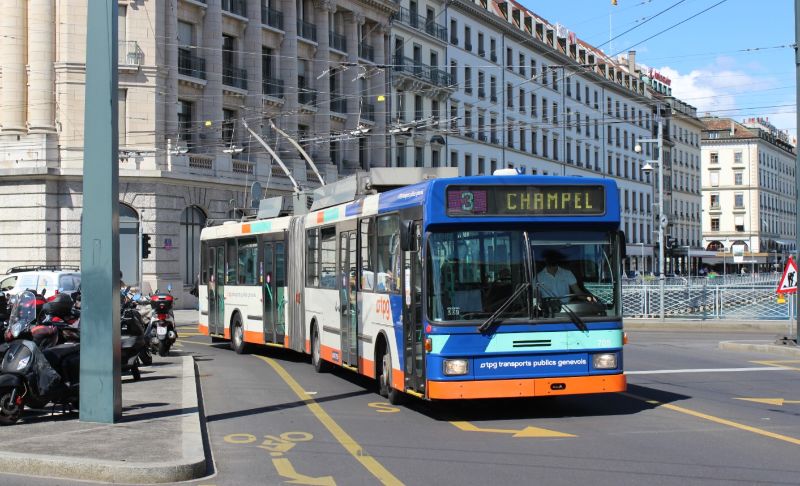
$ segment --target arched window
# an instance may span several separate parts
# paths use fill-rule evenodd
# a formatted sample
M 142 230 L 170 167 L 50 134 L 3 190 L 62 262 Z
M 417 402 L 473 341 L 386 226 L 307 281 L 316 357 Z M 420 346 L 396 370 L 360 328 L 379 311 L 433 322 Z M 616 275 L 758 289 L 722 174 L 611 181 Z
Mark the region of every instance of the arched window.
M 127 285 L 134 286 L 139 284 L 139 265 L 141 253 L 139 245 L 139 215 L 135 209 L 123 203 L 119 203 L 119 252 L 121 279 Z
M 180 223 L 181 229 L 181 273 L 184 285 L 189 286 L 194 285 L 199 271 L 199 262 L 200 234 L 201 230 L 206 224 L 206 217 L 204 212 L 199 208 L 195 206 L 190 206 L 185 209 L 182 214 Z
M 719 241 L 711 241 L 707 246 L 707 250 L 710 251 L 720 251 L 724 250 L 724 245 Z

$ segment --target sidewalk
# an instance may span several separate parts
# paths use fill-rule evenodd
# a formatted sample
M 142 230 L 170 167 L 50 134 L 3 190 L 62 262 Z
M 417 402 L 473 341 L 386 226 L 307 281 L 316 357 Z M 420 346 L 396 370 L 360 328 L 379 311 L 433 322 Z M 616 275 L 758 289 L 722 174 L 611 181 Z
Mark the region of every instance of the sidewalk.
M 77 412 L 68 415 L 41 413 L 27 410 L 18 424 L 0 429 L 4 437 L 0 460 L 0 472 L 27 475 L 118 483 L 144 484 L 182 481 L 202 477 L 207 474 L 207 462 L 203 439 L 196 371 L 193 358 L 172 350 L 169 357 L 162 358 L 156 355 L 152 366 L 142 368 L 142 379 L 135 383 L 127 373 L 122 375 L 122 391 L 123 413 L 120 422 L 112 425 L 80 422 Z

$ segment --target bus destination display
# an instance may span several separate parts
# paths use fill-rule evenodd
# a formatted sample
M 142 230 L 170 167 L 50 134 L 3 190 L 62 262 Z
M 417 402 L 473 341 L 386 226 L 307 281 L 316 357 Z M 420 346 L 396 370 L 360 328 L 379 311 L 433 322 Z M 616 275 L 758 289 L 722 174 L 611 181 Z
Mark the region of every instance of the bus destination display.
M 562 216 L 603 215 L 605 211 L 605 192 L 603 186 L 574 185 L 550 185 L 546 186 L 452 186 L 447 188 L 447 216 Z

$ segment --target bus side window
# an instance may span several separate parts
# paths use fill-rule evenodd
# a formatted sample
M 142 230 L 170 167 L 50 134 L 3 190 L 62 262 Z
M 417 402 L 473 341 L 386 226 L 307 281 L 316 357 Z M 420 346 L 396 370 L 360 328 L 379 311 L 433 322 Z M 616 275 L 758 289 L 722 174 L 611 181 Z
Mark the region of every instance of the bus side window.
M 401 270 L 401 256 L 399 244 L 399 217 L 396 215 L 390 215 L 377 218 L 377 241 L 375 285 L 378 292 L 393 293 L 399 292 L 399 278 Z
M 360 220 L 360 247 L 361 251 L 360 260 L 360 289 L 366 291 L 371 291 L 375 288 L 374 257 L 372 250 L 374 246 L 374 229 L 373 218 Z
M 319 254 L 318 250 L 319 240 L 319 235 L 318 228 L 307 230 L 307 246 L 306 263 L 307 267 L 306 272 L 306 285 L 309 287 L 319 287 Z
M 227 271 L 225 284 L 232 285 L 237 285 L 237 279 L 238 255 L 236 240 L 228 240 L 226 247 L 226 269 Z

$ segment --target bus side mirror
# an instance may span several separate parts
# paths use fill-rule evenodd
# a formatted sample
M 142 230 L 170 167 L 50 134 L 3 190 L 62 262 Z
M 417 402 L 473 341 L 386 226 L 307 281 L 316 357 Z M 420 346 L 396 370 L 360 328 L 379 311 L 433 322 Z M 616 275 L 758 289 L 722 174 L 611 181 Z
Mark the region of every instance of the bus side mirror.
M 414 230 L 415 226 L 413 220 L 402 220 L 400 230 L 400 245 L 402 251 L 418 251 L 419 244 Z
M 624 231 L 619 230 L 621 231 L 618 231 L 618 238 L 620 250 L 620 261 L 624 261 L 627 257 L 626 248 L 626 239 Z

